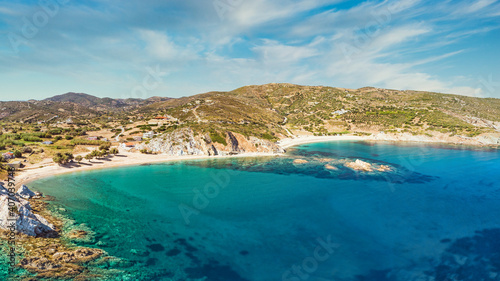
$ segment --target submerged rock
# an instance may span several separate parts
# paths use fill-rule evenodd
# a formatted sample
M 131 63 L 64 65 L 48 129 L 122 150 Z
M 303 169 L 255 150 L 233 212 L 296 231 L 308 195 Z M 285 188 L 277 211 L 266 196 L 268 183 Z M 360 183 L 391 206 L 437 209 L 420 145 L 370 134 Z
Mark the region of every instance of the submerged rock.
M 373 168 L 371 164 L 358 159 L 357 160 L 353 162 L 349 162 L 343 165 L 354 170 L 359 171 L 372 172 L 373 170 Z
M 304 164 L 309 163 L 307 160 L 301 159 L 296 159 L 292 162 L 295 164 Z
M 392 168 L 390 166 L 386 165 L 380 165 L 377 169 L 377 171 L 383 172 L 387 172 L 392 171 Z
M 338 168 L 329 164 L 327 164 L 323 167 L 325 167 L 325 169 L 330 170 L 338 170 Z

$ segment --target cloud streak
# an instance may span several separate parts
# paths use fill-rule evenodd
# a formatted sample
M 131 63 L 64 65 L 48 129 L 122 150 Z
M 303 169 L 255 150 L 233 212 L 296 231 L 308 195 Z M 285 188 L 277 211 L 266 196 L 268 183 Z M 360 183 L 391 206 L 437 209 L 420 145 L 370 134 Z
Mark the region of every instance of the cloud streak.
M 85 92 L 101 96 L 121 96 L 130 92 L 130 88 L 145 75 L 143 69 L 158 65 L 169 74 L 164 80 L 164 84 L 148 94 L 166 96 L 183 96 L 211 90 L 229 90 L 248 84 L 275 82 L 288 82 L 313 85 L 317 84 L 353 88 L 369 86 L 436 91 L 472 95 L 483 92 L 477 77 L 492 75 L 500 77 L 497 66 L 499 60 L 484 57 L 499 45 L 499 25 L 500 6 L 497 0 L 451 1 L 436 3 L 426 0 L 377 1 L 355 1 L 325 0 L 303 1 L 290 0 L 220 1 L 229 5 L 222 19 L 211 1 L 164 1 L 156 0 L 119 2 L 115 0 L 100 2 L 69 2 L 32 38 L 26 39 L 15 54 L 6 34 L 22 35 L 24 19 L 30 20 L 41 7 L 31 1 L 12 3 L 0 0 L 0 35 L 4 35 L 0 43 L 0 83 L 5 86 L 0 95 L 8 96 L 15 91 L 24 98 L 38 98 L 59 94 L 61 90 Z M 37 86 L 41 79 L 58 83 L 57 87 Z M 476 67 L 473 60 L 485 62 L 482 68 Z M 488 95 L 500 97 L 500 93 L 488 91 Z

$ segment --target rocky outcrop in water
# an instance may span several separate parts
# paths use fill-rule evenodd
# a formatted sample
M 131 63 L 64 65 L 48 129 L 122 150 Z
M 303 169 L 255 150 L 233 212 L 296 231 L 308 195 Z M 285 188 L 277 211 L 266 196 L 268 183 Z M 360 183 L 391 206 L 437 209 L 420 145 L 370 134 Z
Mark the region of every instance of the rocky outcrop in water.
M 15 222 L 15 228 L 16 232 L 23 233 L 30 236 L 41 237 L 53 237 L 57 235 L 55 227 L 46 220 L 46 219 L 39 215 L 34 213 L 31 207 L 30 202 L 26 200 L 36 196 L 36 194 L 23 185 L 19 189 L 17 193 L 11 192 L 0 183 L 0 228 L 8 231 L 11 222 Z
M 209 134 L 196 134 L 189 128 L 182 128 L 169 133 L 164 134 L 151 140 L 146 144 L 141 144 L 136 147 L 138 150 L 146 149 L 154 153 L 158 153 L 177 156 L 186 155 L 225 155 L 247 153 L 285 153 L 284 149 L 272 142 L 251 136 L 247 137 L 237 133 L 229 131 L 225 133 L 225 144 L 215 142 L 211 139 Z
M 353 162 L 347 162 L 345 165 L 345 166 L 354 170 L 361 171 L 369 172 L 373 171 L 373 168 L 371 164 L 358 159 Z

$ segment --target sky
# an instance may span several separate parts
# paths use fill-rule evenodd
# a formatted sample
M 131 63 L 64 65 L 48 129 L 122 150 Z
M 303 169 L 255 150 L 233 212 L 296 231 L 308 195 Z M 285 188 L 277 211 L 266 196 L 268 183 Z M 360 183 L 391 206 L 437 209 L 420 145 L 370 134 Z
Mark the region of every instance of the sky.
M 180 97 L 211 91 L 229 91 L 243 86 L 271 83 L 287 83 L 329 86 L 355 89 L 367 86 L 404 90 L 421 90 L 481 97 L 500 97 L 500 0 L 449 0 L 437 1 L 415 0 L 385 1 L 297 0 L 128 0 L 77 1 L 73 0 L 0 0 L 0 100 L 18 100 L 41 99 L 69 92 L 87 93 L 95 96 L 117 98 Z

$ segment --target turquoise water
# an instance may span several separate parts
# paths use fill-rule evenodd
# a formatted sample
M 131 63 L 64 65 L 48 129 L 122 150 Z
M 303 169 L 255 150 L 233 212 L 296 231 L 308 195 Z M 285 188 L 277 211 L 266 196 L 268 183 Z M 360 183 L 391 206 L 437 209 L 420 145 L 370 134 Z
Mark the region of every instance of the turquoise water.
M 105 265 L 118 271 L 106 280 L 217 280 L 241 281 L 298 280 L 500 280 L 500 152 L 496 150 L 469 150 L 458 147 L 355 142 L 331 142 L 305 145 L 292 149 L 283 157 L 257 158 L 236 158 L 181 162 L 74 173 L 40 180 L 30 184 L 33 189 L 55 197 L 51 205 L 54 209 L 65 208 L 63 214 L 73 220 L 73 227 L 85 229 L 92 233 L 90 239 L 78 243 L 84 246 L 101 248 L 127 262 Z M 343 162 L 357 159 L 391 167 L 391 172 L 355 172 L 343 166 Z M 294 164 L 293 159 L 307 159 L 307 164 Z M 325 169 L 326 163 L 338 170 Z

